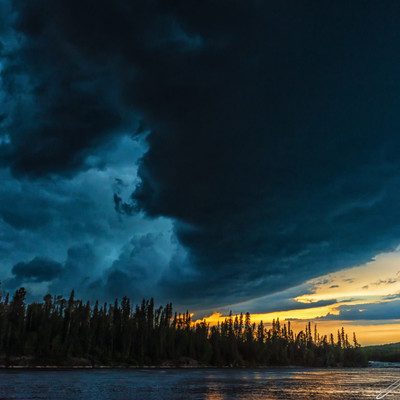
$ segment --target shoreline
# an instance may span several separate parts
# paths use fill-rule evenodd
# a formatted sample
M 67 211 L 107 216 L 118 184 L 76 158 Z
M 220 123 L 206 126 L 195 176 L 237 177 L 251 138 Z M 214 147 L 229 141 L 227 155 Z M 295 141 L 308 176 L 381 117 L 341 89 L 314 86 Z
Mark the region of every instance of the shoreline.
M 177 369 L 184 370 L 206 370 L 204 369 L 217 370 L 270 369 L 292 370 L 296 369 L 300 370 L 305 369 L 341 369 L 364 368 L 400 368 L 400 363 L 392 363 L 376 361 L 368 361 L 368 363 L 363 365 L 343 365 L 341 362 L 333 366 L 312 366 L 291 364 L 285 365 L 254 365 L 245 363 L 241 364 L 211 365 L 203 364 L 193 358 L 187 357 L 182 357 L 176 360 L 166 360 L 158 364 L 146 365 L 139 365 L 135 363 L 123 362 L 110 362 L 103 364 L 100 360 L 87 358 L 74 357 L 62 359 L 42 358 L 36 358 L 29 356 L 21 356 L 19 357 L 0 357 L 0 370 L 85 370 L 110 370 L 114 369 L 127 370 L 173 370 Z
M 342 368 L 340 367 L 316 367 L 294 366 L 220 366 L 204 365 L 206 366 L 199 365 L 195 366 L 187 365 L 176 366 L 164 365 L 143 365 L 139 366 L 131 365 L 93 365 L 95 366 L 87 365 L 0 365 L 0 370 L 11 369 L 61 369 L 68 370 L 83 369 L 87 370 L 96 369 L 127 369 L 158 370 L 181 369 L 247 369 L 286 369 L 329 368 Z
M 81 366 L 77 365 L 73 366 L 47 365 L 26 366 L 12 365 L 0 365 L 0 371 L 9 370 L 123 370 L 131 369 L 136 370 L 204 370 L 208 369 L 217 370 L 236 370 L 269 369 L 280 369 L 284 370 L 301 369 L 323 369 L 327 370 L 334 369 L 347 369 L 374 368 L 370 366 L 366 367 L 350 367 L 338 366 L 334 367 L 330 366 L 326 367 L 298 366 L 293 365 L 287 366 L 130 366 L 122 365 L 110 366 L 106 365 L 86 366 Z M 385 368 L 394 368 L 389 366 Z

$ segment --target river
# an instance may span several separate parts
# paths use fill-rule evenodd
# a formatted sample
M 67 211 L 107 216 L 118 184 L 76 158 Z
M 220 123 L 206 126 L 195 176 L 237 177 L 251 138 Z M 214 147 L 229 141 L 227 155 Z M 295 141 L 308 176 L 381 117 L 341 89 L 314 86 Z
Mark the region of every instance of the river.
M 192 400 L 273 400 L 277 399 L 318 400 L 375 399 L 379 392 L 400 378 L 400 369 L 392 368 L 336 369 L 177 369 L 163 370 L 159 369 L 79 370 L 0 370 L 0 400 L 14 399 L 101 400 L 127 400 L 131 399 L 144 400 L 175 400 L 179 399 Z M 387 400 L 400 399 L 400 389 L 386 396 Z

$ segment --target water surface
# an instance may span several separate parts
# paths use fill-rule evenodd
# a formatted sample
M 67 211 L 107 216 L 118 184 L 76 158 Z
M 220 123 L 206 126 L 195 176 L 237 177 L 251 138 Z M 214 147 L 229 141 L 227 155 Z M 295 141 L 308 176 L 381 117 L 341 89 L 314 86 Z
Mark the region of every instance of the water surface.
M 154 370 L 147 369 L 139 370 L 130 369 L 120 370 L 52 370 L 48 371 L 6 370 L 0 371 L 0 399 L 51 399 L 64 400 L 69 399 L 100 400 L 104 399 L 117 400 L 139 399 L 144 400 L 175 400 L 179 399 L 192 400 L 236 400 L 315 399 L 321 400 L 374 399 L 381 390 L 400 378 L 400 369 L 391 368 L 367 369 L 238 369 Z M 388 400 L 400 399 L 400 389 L 384 398 Z

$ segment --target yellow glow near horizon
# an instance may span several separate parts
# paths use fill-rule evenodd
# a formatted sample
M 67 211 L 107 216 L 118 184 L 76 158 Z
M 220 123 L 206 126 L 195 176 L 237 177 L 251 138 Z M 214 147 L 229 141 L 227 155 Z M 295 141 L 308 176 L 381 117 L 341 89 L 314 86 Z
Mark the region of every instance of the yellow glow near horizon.
M 296 318 L 300 319 L 305 320 L 313 319 L 318 317 L 325 316 L 329 313 L 337 315 L 340 313 L 334 307 L 330 306 L 323 306 L 325 307 L 320 307 L 305 309 L 301 309 L 285 311 L 267 313 L 261 314 L 251 314 L 251 318 L 252 322 L 259 323 L 262 321 L 265 323 L 272 323 L 273 319 L 277 319 L 278 318 L 282 321 L 286 319 Z M 195 321 L 198 322 L 204 321 L 212 325 L 217 325 L 218 322 L 222 322 L 229 316 L 223 315 L 217 312 L 212 314 L 212 315 L 201 320 Z
M 349 336 L 349 341 L 352 342 L 353 332 L 356 332 L 357 341 L 363 346 L 392 343 L 400 341 L 400 319 L 389 324 L 381 324 L 375 325 L 370 323 L 370 321 L 358 321 L 359 323 L 355 325 L 354 321 L 313 321 L 317 326 L 318 331 L 321 335 L 325 335 L 329 336 L 331 332 L 334 336 L 335 342 L 337 339 L 337 330 L 343 327 Z M 291 321 L 291 326 L 294 331 L 298 332 L 305 329 L 305 321 Z
M 309 303 L 335 298 L 339 301 L 350 298 L 368 299 L 374 301 L 390 295 L 394 295 L 400 293 L 400 252 L 396 251 L 391 253 L 384 253 L 376 257 L 367 264 L 335 272 L 310 281 L 315 287 L 314 293 L 303 295 L 295 298 L 296 302 Z
M 359 343 L 364 346 L 380 344 L 394 343 L 400 341 L 400 320 L 396 320 L 389 324 L 372 324 L 371 321 L 357 321 L 358 323 L 352 321 L 330 320 L 311 320 L 313 325 L 317 325 L 318 332 L 321 336 L 333 334 L 336 342 L 337 338 L 337 330 L 344 326 L 346 332 L 349 336 L 349 340 L 352 341 L 352 335 L 355 331 Z M 258 324 L 261 320 L 265 324 L 266 328 L 270 327 L 272 320 L 279 318 L 281 324 L 287 324 L 290 320 L 291 329 L 297 333 L 303 330 L 310 319 L 286 320 L 277 314 L 272 313 L 270 314 L 251 314 L 251 322 Z M 228 316 L 218 313 L 214 313 L 209 317 L 195 321 L 195 323 L 204 321 L 212 326 L 214 326 L 224 321 Z M 268 319 L 273 315 L 273 319 Z
M 292 310 L 252 314 L 252 322 L 258 323 L 262 320 L 266 324 L 271 323 L 273 319 L 279 318 L 283 324 L 292 319 L 291 325 L 295 331 L 303 330 L 309 320 L 317 322 L 318 330 L 322 335 L 335 334 L 338 328 L 343 326 L 351 338 L 353 330 L 356 334 L 359 342 L 363 345 L 390 343 L 400 341 L 400 321 L 395 320 L 388 324 L 377 321 L 349 321 L 327 320 L 314 320 L 320 317 L 324 317 L 328 315 L 339 315 L 339 307 L 346 305 L 350 306 L 359 305 L 361 310 L 363 305 L 396 301 L 400 300 L 387 298 L 400 294 L 400 250 L 389 253 L 384 253 L 377 256 L 371 261 L 363 265 L 338 271 L 307 282 L 312 289 L 310 293 L 299 296 L 292 299 L 300 303 L 314 303 L 325 300 L 334 300 L 338 302 L 327 306 L 305 308 L 293 308 Z M 228 316 L 215 312 L 204 320 L 211 325 L 224 321 Z M 251 302 L 240 304 L 244 307 Z
M 261 320 L 264 323 L 272 323 L 273 320 L 280 319 L 280 321 L 289 320 L 301 320 L 306 321 L 321 317 L 327 316 L 328 314 L 335 315 L 339 315 L 338 307 L 344 305 L 354 305 L 371 304 L 371 301 L 350 301 L 348 302 L 337 303 L 333 305 L 303 309 L 295 309 L 286 311 L 282 311 L 266 313 L 259 313 L 251 314 L 252 321 L 258 324 Z M 201 320 L 196 320 L 194 323 L 204 321 L 208 323 L 212 326 L 217 324 L 219 322 L 223 322 L 229 316 L 216 312 L 211 315 Z

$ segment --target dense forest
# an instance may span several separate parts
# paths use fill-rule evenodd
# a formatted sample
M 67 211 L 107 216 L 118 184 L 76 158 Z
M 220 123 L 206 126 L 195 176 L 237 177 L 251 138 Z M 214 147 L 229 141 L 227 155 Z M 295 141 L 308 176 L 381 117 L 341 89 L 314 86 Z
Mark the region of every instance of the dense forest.
M 0 365 L 85 365 L 123 365 L 142 366 L 146 365 L 173 366 L 258 366 L 263 365 L 340 366 L 363 366 L 367 364 L 366 356 L 353 333 L 351 344 L 343 328 L 336 335 L 322 336 L 308 323 L 303 331 L 295 334 L 289 324 L 281 324 L 278 320 L 274 321 L 271 328 L 266 328 L 262 322 L 257 325 L 251 322 L 250 314 L 230 316 L 216 326 L 210 326 L 204 322 L 193 323 L 189 312 L 182 314 L 173 313 L 172 304 L 156 308 L 153 300 L 143 300 L 140 305 L 133 306 L 128 298 L 124 297 L 120 303 L 116 299 L 113 304 L 95 305 L 75 299 L 73 290 L 68 300 L 58 296 L 45 295 L 43 303 L 26 304 L 26 291 L 21 287 L 11 298 L 7 295 L 0 297 Z

